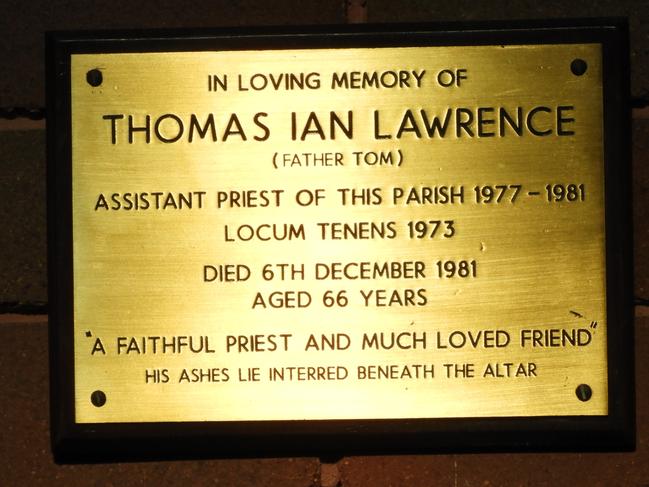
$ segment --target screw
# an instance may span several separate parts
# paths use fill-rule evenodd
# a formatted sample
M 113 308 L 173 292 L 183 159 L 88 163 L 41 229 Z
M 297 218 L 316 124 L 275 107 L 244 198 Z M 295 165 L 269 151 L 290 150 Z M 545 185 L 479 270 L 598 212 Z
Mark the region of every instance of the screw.
M 106 402 L 106 396 L 104 392 L 100 390 L 95 390 L 91 395 L 91 401 L 94 406 L 98 407 L 102 407 Z
M 570 68 L 573 74 L 577 76 L 581 76 L 582 75 L 586 72 L 588 67 L 587 63 L 583 59 L 577 58 L 572 61 L 570 65 Z
M 586 384 L 581 384 L 576 388 L 575 392 L 579 400 L 585 402 L 589 400 L 592 396 L 592 390 L 590 386 Z
M 89 85 L 94 86 L 92 87 L 97 87 L 101 85 L 103 81 L 103 76 L 100 70 L 95 68 L 96 69 L 89 70 L 86 75 L 86 79 Z

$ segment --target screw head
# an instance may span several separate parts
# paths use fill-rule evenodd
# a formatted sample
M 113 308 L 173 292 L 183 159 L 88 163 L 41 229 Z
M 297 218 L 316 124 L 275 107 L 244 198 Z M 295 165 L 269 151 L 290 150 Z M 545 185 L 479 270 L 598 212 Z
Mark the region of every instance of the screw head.
M 95 68 L 96 69 L 89 70 L 86 74 L 86 81 L 90 86 L 97 87 L 101 85 L 103 81 L 103 76 L 100 70 Z
M 104 392 L 100 390 L 95 390 L 91 395 L 90 400 L 91 398 L 91 403 L 96 407 L 101 407 L 105 404 L 107 399 L 105 394 Z
M 592 396 L 592 390 L 590 386 L 586 384 L 581 384 L 576 388 L 575 392 L 577 396 L 577 397 L 580 401 L 585 402 L 589 400 Z
M 572 61 L 570 65 L 571 72 L 576 76 L 580 76 L 586 73 L 588 67 L 587 63 L 583 59 L 577 58 Z

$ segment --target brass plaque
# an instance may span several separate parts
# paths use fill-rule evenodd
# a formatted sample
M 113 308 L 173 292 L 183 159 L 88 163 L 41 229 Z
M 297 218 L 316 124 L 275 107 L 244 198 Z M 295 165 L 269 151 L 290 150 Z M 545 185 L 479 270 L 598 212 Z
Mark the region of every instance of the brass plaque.
M 326 48 L 296 44 L 279 48 L 140 50 L 71 53 L 69 59 L 73 410 L 74 424 L 313 421 L 489 418 L 606 417 L 609 413 L 609 314 L 607 310 L 607 258 L 603 42 L 547 42 L 464 45 L 410 45 Z
M 72 57 L 72 115 L 76 413 L 78 422 L 189 421 L 568 415 L 599 415 L 607 413 L 606 332 L 601 53 L 598 44 L 502 46 L 76 55 Z M 99 66 L 104 80 L 98 89 L 87 84 L 86 73 Z M 574 393 L 579 384 L 589 384 L 594 396 L 584 403 Z M 89 398 L 98 388 L 108 396 L 104 407 L 95 407 Z M 585 60 L 588 71 L 578 77 L 570 70 L 573 59 Z

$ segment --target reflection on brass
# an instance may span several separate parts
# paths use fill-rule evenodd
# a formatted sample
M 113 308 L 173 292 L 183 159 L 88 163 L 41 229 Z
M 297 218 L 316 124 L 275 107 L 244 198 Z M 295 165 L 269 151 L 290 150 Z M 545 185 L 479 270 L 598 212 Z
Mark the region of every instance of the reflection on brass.
M 607 367 L 601 47 L 594 44 L 261 51 L 85 54 L 71 56 L 73 244 L 76 422 L 127 422 L 607 415 Z

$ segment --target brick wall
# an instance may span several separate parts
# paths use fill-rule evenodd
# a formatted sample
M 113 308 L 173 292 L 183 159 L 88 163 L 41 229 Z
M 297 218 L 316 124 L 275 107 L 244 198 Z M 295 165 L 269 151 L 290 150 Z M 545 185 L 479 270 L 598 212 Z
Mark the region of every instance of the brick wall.
M 24 117 L 0 121 L 0 290 L 0 486 L 149 485 L 296 486 L 546 486 L 649 486 L 649 383 L 645 376 L 649 371 L 649 307 L 636 306 L 637 451 L 633 453 L 599 454 L 492 454 L 347 457 L 332 465 L 315 458 L 251 459 L 64 466 L 54 465 L 49 448 L 47 320 L 44 309 L 47 296 L 45 214 L 45 122 Z M 374 0 L 349 2 L 320 0 L 312 2 L 281 1 L 165 0 L 157 2 L 59 0 L 24 2 L 5 0 L 0 18 L 0 107 L 42 108 L 44 101 L 43 34 L 45 30 L 177 27 L 210 27 L 243 25 L 336 24 L 352 21 L 386 22 L 606 16 L 628 16 L 631 30 L 632 93 L 637 96 L 649 93 L 649 1 L 520 1 L 398 1 Z M 649 299 L 649 109 L 637 109 L 633 119 L 633 151 L 636 296 Z

